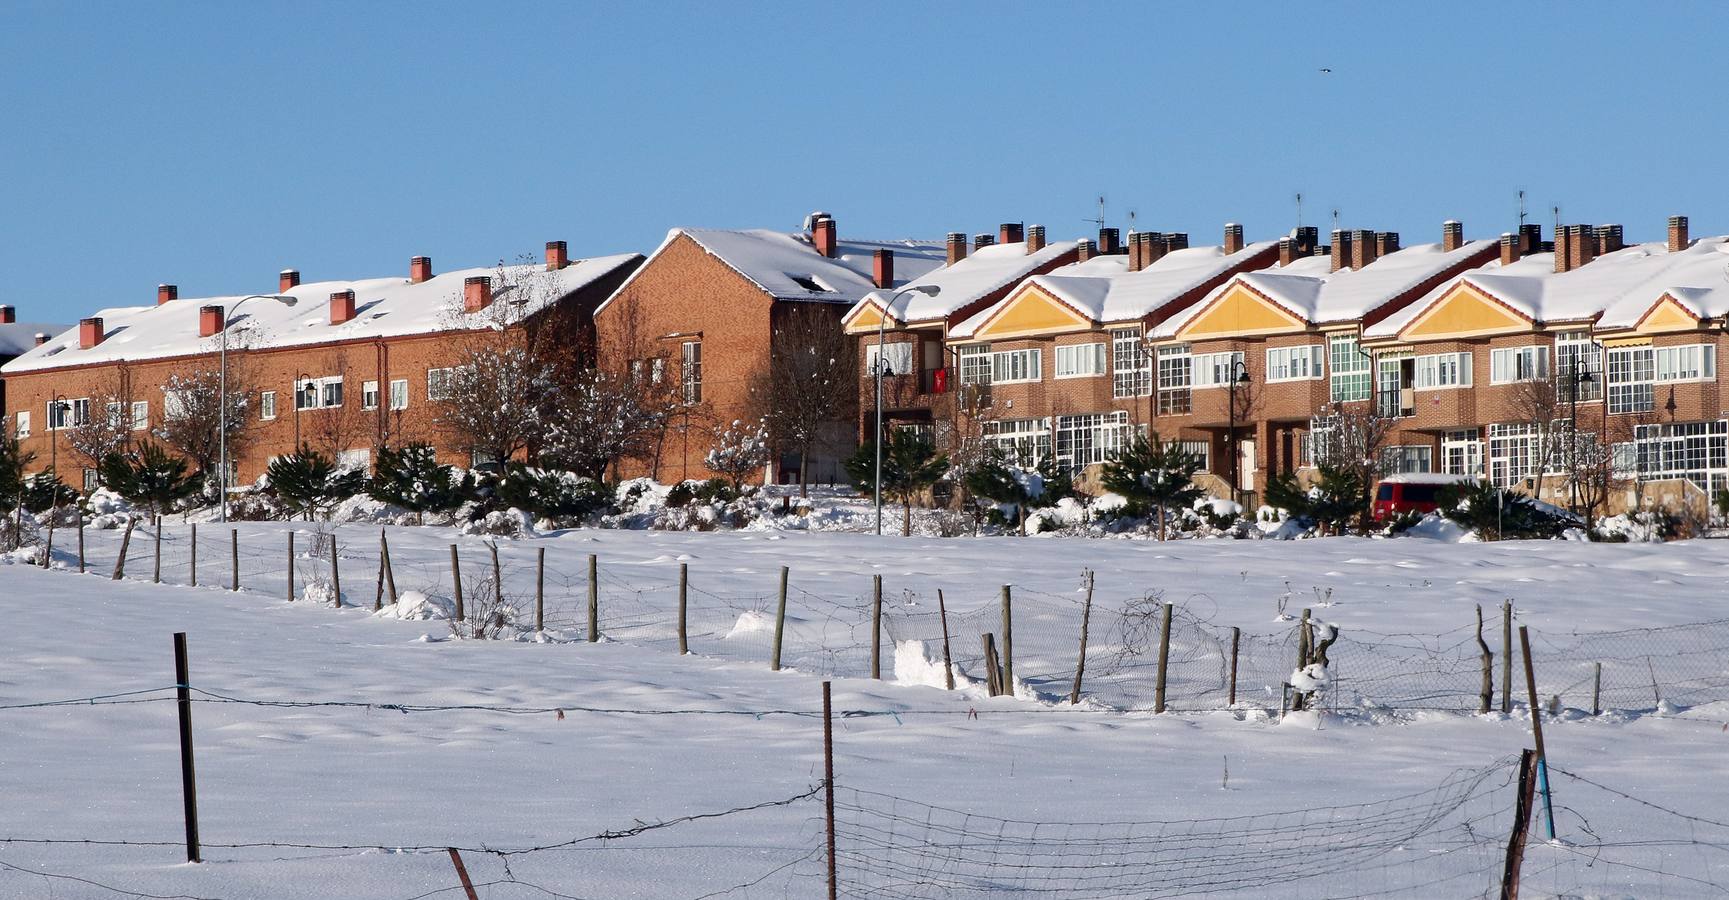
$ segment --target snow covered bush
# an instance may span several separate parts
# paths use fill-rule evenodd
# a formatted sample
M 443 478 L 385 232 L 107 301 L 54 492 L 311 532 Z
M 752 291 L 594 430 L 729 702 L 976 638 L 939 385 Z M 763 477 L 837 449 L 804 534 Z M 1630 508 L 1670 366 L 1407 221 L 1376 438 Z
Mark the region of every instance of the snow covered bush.
M 498 488 L 498 495 L 501 501 L 511 507 L 527 511 L 538 518 L 557 520 L 579 519 L 604 510 L 612 503 L 613 492 L 600 482 L 571 472 L 533 468 L 513 462 L 507 468 Z
M 772 457 L 766 425 L 760 421 L 753 425 L 746 425 L 740 420 L 734 420 L 731 425 L 715 438 L 714 445 L 705 458 L 704 464 L 710 470 L 725 478 L 730 484 L 735 494 L 741 494 L 746 480 L 754 474 L 762 472 Z
M 267 474 L 269 487 L 281 500 L 286 508 L 309 521 L 328 512 L 335 504 L 366 489 L 367 477 L 365 471 L 339 466 L 333 458 L 303 445 L 297 452 L 275 458 L 269 463 Z
M 1532 538 L 1549 539 L 1561 536 L 1565 530 L 1579 523 L 1578 517 L 1520 493 L 1502 489 L 1487 480 L 1448 485 L 1441 490 L 1438 500 L 1440 513 L 1485 540 Z
M 416 514 L 416 524 L 424 524 L 425 513 L 451 512 L 461 505 L 473 489 L 473 477 L 452 467 L 437 463 L 434 449 L 426 443 L 414 443 L 399 449 L 381 446 L 368 492 L 374 499 L 406 509 Z
M 1201 496 L 1202 490 L 1193 480 L 1203 463 L 1199 455 L 1188 452 L 1175 442 L 1164 442 L 1155 438 L 1150 441 L 1138 433 L 1128 444 L 1112 454 L 1103 467 L 1101 482 L 1106 489 L 1156 510 L 1158 535 L 1162 541 L 1166 536 L 1167 510 L 1185 508 Z

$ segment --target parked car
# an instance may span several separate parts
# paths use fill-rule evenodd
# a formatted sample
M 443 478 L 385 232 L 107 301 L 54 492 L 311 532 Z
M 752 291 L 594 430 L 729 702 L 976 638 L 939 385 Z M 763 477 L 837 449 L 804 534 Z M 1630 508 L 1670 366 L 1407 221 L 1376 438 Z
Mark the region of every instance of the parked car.
M 1435 511 L 1438 507 L 1440 491 L 1448 485 L 1475 480 L 1475 476 L 1426 473 L 1414 473 L 1389 476 L 1377 484 L 1372 507 L 1372 515 L 1378 521 L 1387 521 L 1408 512 L 1423 514 Z

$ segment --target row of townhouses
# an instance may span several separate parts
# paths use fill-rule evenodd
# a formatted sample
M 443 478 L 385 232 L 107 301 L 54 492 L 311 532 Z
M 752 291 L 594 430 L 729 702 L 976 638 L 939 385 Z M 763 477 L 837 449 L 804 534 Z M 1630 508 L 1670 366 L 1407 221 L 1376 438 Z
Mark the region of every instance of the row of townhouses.
M 977 440 L 1029 465 L 1047 456 L 1084 473 L 1139 432 L 1181 442 L 1206 460 L 1202 480 L 1216 495 L 1252 498 L 1276 474 L 1309 470 L 1339 417 L 1368 410 L 1390 425 L 1383 453 L 1389 472 L 1476 475 L 1529 491 L 1558 460 L 1542 449 L 1558 429 L 1611 447 L 1628 476 L 1694 502 L 1729 484 L 1729 424 L 1716 355 L 1729 337 L 1729 237 L 1691 238 L 1686 217 L 1670 218 L 1666 241 L 1625 245 L 1620 225 L 1564 225 L 1547 239 L 1536 224 L 1490 239 L 1468 239 L 1460 222 L 1443 222 L 1436 242 L 1404 244 L 1394 232 L 1299 227 L 1274 240 L 1246 241 L 1242 225 L 1225 225 L 1219 244 L 1192 244 L 1186 233 L 1100 231 L 1095 239 L 1047 241 L 1044 227 L 1011 223 L 985 234 L 950 233 L 944 241 L 843 239 L 833 216 L 814 212 L 798 231 L 674 228 L 653 253 L 571 259 L 563 242 L 548 243 L 545 262 L 434 273 L 429 258 L 415 257 L 406 276 L 306 283 L 291 269 L 263 296 L 184 299 L 162 284 L 153 303 L 102 310 L 64 331 L 43 326 L 0 370 L 7 424 L 41 466 L 68 472 L 56 434 L 98 415 L 121 415 L 140 432 L 176 415 L 175 374 L 226 351 L 258 393 L 256 433 L 234 460 L 236 483 L 254 480 L 274 457 L 311 442 L 358 466 L 389 441 L 429 440 L 448 463 L 471 464 L 435 426 L 465 334 L 522 327 L 588 365 L 666 381 L 678 408 L 653 456 L 625 461 L 616 474 L 674 479 L 709 476 L 703 463 L 718 427 L 762 412 L 762 378 L 778 366 L 774 338 L 796 318 L 850 338 L 859 385 L 856 401 L 836 405 L 832 423 L 808 457 L 783 454 L 764 471 L 765 480 L 839 480 L 841 461 L 876 424 L 920 430 L 943 448 Z

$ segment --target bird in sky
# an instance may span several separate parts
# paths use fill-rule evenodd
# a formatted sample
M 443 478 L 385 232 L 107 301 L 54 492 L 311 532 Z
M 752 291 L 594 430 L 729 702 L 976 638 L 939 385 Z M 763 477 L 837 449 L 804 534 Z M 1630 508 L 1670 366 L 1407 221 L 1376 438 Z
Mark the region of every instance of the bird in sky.
M 1319 69 L 1320 73 L 1324 74 L 1328 74 L 1332 73 L 1332 69 L 1327 67 L 1323 67 Z

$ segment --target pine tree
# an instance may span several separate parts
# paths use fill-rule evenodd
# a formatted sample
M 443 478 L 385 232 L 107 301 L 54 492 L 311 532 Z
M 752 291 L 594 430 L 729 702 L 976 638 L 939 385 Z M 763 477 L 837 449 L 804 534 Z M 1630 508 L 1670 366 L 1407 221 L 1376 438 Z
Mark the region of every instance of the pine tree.
M 884 447 L 882 462 L 882 494 L 903 504 L 903 535 L 910 535 L 910 510 L 913 497 L 933 485 L 946 474 L 949 466 L 946 455 L 938 453 L 929 443 L 911 429 L 893 429 Z M 876 447 L 874 443 L 866 443 L 845 462 L 845 468 L 857 489 L 866 494 L 872 494 L 876 486 Z
M 449 466 L 437 464 L 435 450 L 426 443 L 413 443 L 398 450 L 387 447 L 380 448 L 373 476 L 368 487 L 369 495 L 379 501 L 395 505 L 415 513 L 418 524 L 424 524 L 424 513 L 450 511 L 460 506 L 473 489 L 472 477 Z
M 23 451 L 18 440 L 8 435 L 0 434 L 0 510 L 9 512 L 15 508 L 24 487 L 24 469 L 34 458 L 34 453 Z
M 1143 435 L 1136 435 L 1129 443 L 1111 456 L 1104 464 L 1101 481 L 1105 488 L 1124 497 L 1157 508 L 1159 540 L 1165 540 L 1167 512 L 1172 507 L 1180 508 L 1191 506 L 1204 492 L 1193 480 L 1203 464 L 1200 456 L 1185 450 L 1176 442 L 1162 442 L 1155 438 L 1150 441 Z
M 45 512 L 76 501 L 78 493 L 62 481 L 53 470 L 32 474 L 25 479 L 22 493 L 25 510 L 35 513 Z
M 151 514 L 156 515 L 169 511 L 175 504 L 198 493 L 204 479 L 198 474 L 189 472 L 189 463 L 185 458 L 171 455 L 159 445 L 151 442 L 141 442 L 135 450 L 129 453 L 110 452 L 103 460 L 100 471 L 102 481 L 110 489 L 134 505 L 146 508 Z
M 362 470 L 339 468 L 332 458 L 304 445 L 296 453 L 274 459 L 267 468 L 270 485 L 288 508 L 310 521 L 341 501 L 365 491 L 367 487 L 367 476 Z
M 1015 469 L 1005 463 L 1000 453 L 991 452 L 963 479 L 964 486 L 971 494 L 1000 505 L 1013 506 L 1014 524 L 1018 527 L 1024 523 L 1026 507 L 1032 498 L 1024 482 Z

